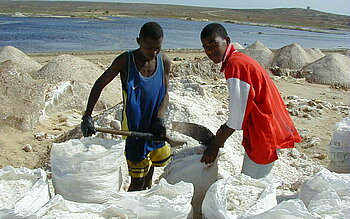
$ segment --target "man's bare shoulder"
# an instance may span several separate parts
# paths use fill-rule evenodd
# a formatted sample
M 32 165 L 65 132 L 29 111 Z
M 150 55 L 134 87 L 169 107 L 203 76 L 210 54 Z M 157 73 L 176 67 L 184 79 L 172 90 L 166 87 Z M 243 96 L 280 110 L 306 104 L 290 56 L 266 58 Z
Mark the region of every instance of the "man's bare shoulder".
M 110 69 L 114 72 L 126 72 L 127 70 L 128 56 L 128 52 L 125 52 L 116 57 L 109 68 Z
M 162 53 L 161 54 L 162 58 L 164 63 L 171 63 L 171 60 L 170 59 L 166 54 Z

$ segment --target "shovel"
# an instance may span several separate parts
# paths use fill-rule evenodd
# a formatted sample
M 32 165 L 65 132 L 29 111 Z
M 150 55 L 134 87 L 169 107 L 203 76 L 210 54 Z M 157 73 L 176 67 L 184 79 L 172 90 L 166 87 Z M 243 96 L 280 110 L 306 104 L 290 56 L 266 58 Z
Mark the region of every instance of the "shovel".
M 169 137 L 170 136 L 162 137 L 156 136 L 150 133 L 146 133 L 134 131 L 119 130 L 115 129 L 105 128 L 100 128 L 96 127 L 96 131 L 102 132 L 105 133 L 115 134 L 124 136 L 141 138 L 142 139 L 158 141 L 165 141 L 169 143 L 171 147 L 175 147 L 180 146 L 186 143 L 186 141 L 183 141 Z
M 209 129 L 204 126 L 198 124 L 185 122 L 178 122 L 174 121 L 173 123 L 172 121 L 172 130 L 176 131 L 180 133 L 191 137 L 198 141 L 202 144 L 205 145 L 209 145 L 215 136 Z

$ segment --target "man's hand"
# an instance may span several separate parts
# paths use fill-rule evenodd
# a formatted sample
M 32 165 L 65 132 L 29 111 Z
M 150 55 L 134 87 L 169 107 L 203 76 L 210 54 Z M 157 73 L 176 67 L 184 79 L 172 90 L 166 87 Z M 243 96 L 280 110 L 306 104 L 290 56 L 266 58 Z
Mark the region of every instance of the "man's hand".
M 212 144 L 210 145 L 204 150 L 203 155 L 200 161 L 203 163 L 208 164 L 213 163 L 215 160 L 218 154 L 219 149 L 220 148 L 215 145 L 216 144 Z
M 83 133 L 83 136 L 86 137 L 93 136 L 91 135 L 96 133 L 95 125 L 94 127 L 94 122 L 91 116 L 89 115 L 84 115 L 82 118 L 83 121 L 81 123 L 81 129 Z
M 154 135 L 163 137 L 166 136 L 166 128 L 164 122 L 165 121 L 161 118 L 156 118 L 152 120 L 149 127 L 149 132 Z
M 211 141 L 209 145 L 205 150 L 201 159 L 201 162 L 207 164 L 214 162 L 218 154 L 219 148 L 224 146 L 224 144 L 226 140 L 235 130 L 230 128 L 225 124 L 224 124 L 217 130 L 216 135 Z

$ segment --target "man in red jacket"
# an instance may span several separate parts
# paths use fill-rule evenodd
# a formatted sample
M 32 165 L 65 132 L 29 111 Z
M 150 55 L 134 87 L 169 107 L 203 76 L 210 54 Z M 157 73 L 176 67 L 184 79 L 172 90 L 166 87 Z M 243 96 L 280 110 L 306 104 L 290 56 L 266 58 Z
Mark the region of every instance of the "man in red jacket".
M 205 26 L 201 33 L 201 41 L 206 54 L 214 63 L 223 63 L 220 71 L 224 73 L 227 83 L 229 94 L 229 117 L 226 123 L 221 126 L 217 132 L 216 136 L 204 152 L 201 162 L 208 164 L 211 163 L 216 159 L 220 146 L 224 145 L 227 138 L 236 130 L 243 130 L 243 139 L 242 144 L 245 150 L 245 155 L 241 172 L 254 178 L 260 178 L 264 177 L 271 171 L 274 161 L 278 159 L 277 150 L 283 148 L 293 148 L 295 142 L 301 142 L 301 139 L 291 119 L 284 103 L 275 85 L 263 67 L 252 58 L 236 50 L 231 42 L 229 37 L 225 29 L 221 24 L 216 23 L 212 23 Z

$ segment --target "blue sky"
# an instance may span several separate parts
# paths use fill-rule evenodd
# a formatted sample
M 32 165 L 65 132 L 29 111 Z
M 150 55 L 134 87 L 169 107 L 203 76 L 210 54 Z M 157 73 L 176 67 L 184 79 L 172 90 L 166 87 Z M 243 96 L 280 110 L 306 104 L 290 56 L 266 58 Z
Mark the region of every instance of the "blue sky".
M 113 2 L 138 3 L 148 3 L 169 4 L 188 5 L 193 6 L 216 7 L 224 8 L 245 9 L 260 8 L 264 9 L 275 8 L 294 8 L 305 8 L 309 6 L 313 9 L 322 11 L 327 12 L 346 15 L 350 15 L 350 0 L 264 0 L 225 0 L 220 0 L 216 1 L 210 0 L 151 0 L 147 1 L 131 0 L 102 0 L 100 1 Z M 80 1 L 94 1 L 99 2 L 96 0 L 77 0 Z

